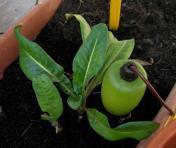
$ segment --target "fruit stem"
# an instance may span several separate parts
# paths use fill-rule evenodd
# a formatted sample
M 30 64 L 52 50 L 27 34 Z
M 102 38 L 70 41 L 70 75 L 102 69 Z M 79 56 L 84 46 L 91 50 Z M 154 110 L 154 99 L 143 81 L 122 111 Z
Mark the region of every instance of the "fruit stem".
M 162 105 L 167 109 L 171 116 L 175 116 L 175 112 L 166 104 L 158 93 L 152 85 L 144 76 L 137 68 L 136 66 L 132 65 L 131 64 L 130 69 L 135 73 L 133 74 L 137 74 L 145 83 L 153 95 L 160 103 Z

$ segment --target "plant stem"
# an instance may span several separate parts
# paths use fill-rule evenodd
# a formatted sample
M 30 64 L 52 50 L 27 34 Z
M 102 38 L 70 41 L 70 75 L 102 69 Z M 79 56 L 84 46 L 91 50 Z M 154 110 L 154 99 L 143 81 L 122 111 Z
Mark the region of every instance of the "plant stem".
M 84 114 L 86 110 L 86 108 L 87 98 L 84 98 L 81 109 L 80 114 Z
M 153 95 L 160 103 L 162 105 L 167 109 L 171 116 L 175 116 L 175 112 L 166 104 L 158 93 L 152 85 L 144 76 L 137 68 L 137 67 L 133 65 L 129 67 L 131 68 L 130 69 L 142 79 L 145 83 Z

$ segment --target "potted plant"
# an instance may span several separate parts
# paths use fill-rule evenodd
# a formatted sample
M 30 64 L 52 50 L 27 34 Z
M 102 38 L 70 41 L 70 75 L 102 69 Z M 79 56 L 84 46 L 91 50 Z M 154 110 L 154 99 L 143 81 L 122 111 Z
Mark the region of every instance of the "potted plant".
M 73 146 L 78 147 L 81 145 L 83 147 L 92 147 L 96 145 L 102 147 L 112 146 L 111 147 L 121 146 L 125 147 L 124 146 L 126 142 L 126 147 L 128 147 L 130 143 L 132 147 L 138 143 L 134 140 L 127 140 L 116 142 L 109 142 L 103 139 L 94 133 L 86 123 L 88 123 L 84 117 L 80 125 L 80 121 L 74 121 L 77 119 L 77 115 L 74 111 L 70 113 L 66 107 L 64 114 L 60 119 L 61 124 L 63 127 L 63 131 L 56 136 L 53 129 L 48 123 L 49 122 L 38 121 L 41 111 L 31 109 L 36 113 L 37 117 L 29 112 L 28 113 L 29 107 L 23 111 L 29 114 L 29 117 L 25 117 L 21 112 L 23 118 L 32 119 L 32 124 L 30 120 L 29 124 L 24 124 L 23 129 L 21 133 L 22 140 L 24 143 L 20 143 L 25 145 L 25 141 L 24 139 L 28 139 L 32 138 L 30 145 L 35 145 L 36 147 L 35 138 L 37 141 L 41 141 L 43 147 L 52 147 L 61 145 L 62 146 L 66 145 L 69 147 Z M 68 28 L 73 28 L 69 26 L 74 23 L 68 23 L 60 29 L 54 25 L 50 25 L 54 23 L 52 22 L 46 29 L 39 37 L 37 41 L 45 48 L 46 47 L 47 52 L 53 56 L 57 62 L 61 63 L 68 72 L 71 73 L 70 66 L 66 64 L 71 62 L 73 56 L 78 48 L 79 40 L 78 36 L 74 37 L 75 33 L 71 34 L 71 33 L 75 31 L 70 31 L 70 33 L 68 36 Z M 137 109 L 132 112 L 132 117 L 130 119 L 126 116 L 120 120 L 118 120 L 123 122 L 123 120 L 128 121 L 152 119 L 154 115 L 157 111 L 160 105 L 153 105 L 155 104 L 153 99 L 147 91 L 146 96 Z M 31 86 L 30 82 L 27 80 L 28 88 L 30 93 L 27 93 L 23 87 L 24 86 L 22 83 L 20 88 L 23 89 L 18 97 L 22 99 L 20 99 L 24 104 L 24 102 L 21 96 L 24 92 L 24 95 L 31 104 L 36 100 L 31 96 L 34 96 L 33 92 L 30 91 L 31 89 L 29 86 Z M 129 32 L 128 27 L 133 26 L 131 34 L 137 27 L 137 30 L 139 26 L 135 27 L 129 23 L 128 25 L 124 24 L 121 25 L 126 27 L 119 30 L 120 38 L 125 38 L 130 36 L 127 32 Z M 101 102 L 95 98 L 101 97 L 96 95 L 99 93 L 95 91 L 88 100 L 88 105 L 95 105 L 95 106 Z M 141 42 L 148 45 L 152 43 L 147 41 L 148 40 L 143 41 L 140 39 L 140 35 L 138 34 L 136 47 L 138 52 L 142 49 L 137 45 L 141 45 Z M 117 126 L 117 117 L 112 116 L 106 112 L 111 122 L 112 126 Z M 5 79 L 8 80 L 11 75 L 9 75 L 11 70 L 10 69 L 6 72 L 9 73 L 2 82 L 2 85 L 5 84 Z M 156 66 L 155 64 L 148 69 L 149 77 L 151 77 L 155 80 L 150 70 L 151 69 Z M 36 136 L 32 136 L 36 138 L 30 136 L 31 134 L 36 135 L 41 132 L 43 133 L 41 137 Z M 65 38 L 63 39 L 57 38 L 57 41 L 51 38 L 57 37 L 57 35 Z M 56 49 L 62 49 L 63 44 L 57 44 L 57 42 L 61 43 L 64 42 L 64 50 L 53 50 Z M 5 105 L 4 110 L 8 117 L 10 116 Z M 63 8 L 67 8 L 68 4 L 69 3 L 65 2 L 65 6 L 63 3 Z M 103 113 L 105 111 L 101 105 L 100 109 Z M 17 104 L 12 106 L 18 109 Z M 8 102 L 8 100 L 3 99 L 3 102 Z M 92 2 L 87 2 L 86 2 L 88 6 Z M 82 3 L 82 9 L 86 6 Z M 151 14 L 152 18 L 157 14 Z M 67 137 L 63 136 L 63 133 L 66 133 Z M 13 87 L 13 83 L 11 87 L 15 88 L 15 82 Z M 153 112 L 146 112 L 147 109 Z M 31 105 L 31 107 L 36 105 L 38 103 L 34 103 L 35 105 Z M 35 129 L 40 132 L 35 133 Z M 60 12 L 62 14 L 63 9 L 61 9 Z M 53 30 L 51 33 L 47 30 Z M 152 101 L 152 106 L 150 101 L 150 97 Z M 48 135 L 53 138 L 48 138 L 47 134 Z M 152 82 L 157 85 L 157 80 L 156 82 Z M 126 12 L 130 12 L 131 8 Z M 46 43 L 46 39 L 50 44 Z M 24 106 L 28 106 L 26 102 Z M 130 7 L 136 5 L 130 5 L 129 3 Z M 60 30 L 64 28 L 63 32 Z M 62 26 L 61 22 L 58 23 Z M 124 11 L 122 14 L 126 14 Z M 56 16 L 57 20 L 58 22 L 58 17 Z M 78 39 L 77 43 L 75 39 L 76 39 Z M 23 78 L 23 75 L 19 76 Z M 72 10 L 69 6 L 70 11 Z M 89 15 L 88 13 L 84 16 Z M 123 20 L 124 15 L 121 19 Z M 75 40 L 76 44 L 73 43 Z M 92 22 L 94 25 L 94 20 Z M 127 31 L 125 30 L 127 26 Z M 74 28 L 73 30 L 78 30 Z M 63 56 L 63 51 L 65 53 Z M 132 55 L 135 57 L 137 55 Z M 31 93 L 33 95 L 28 95 Z M 15 117 L 17 115 L 12 115 Z M 64 11 L 68 11 L 64 9 Z M 163 93 L 159 92 L 163 95 Z M 33 101 L 29 101 L 32 99 Z M 16 132 L 20 133 L 20 131 Z M 65 26 L 68 25 L 69 27 Z M 18 82 L 19 80 L 15 81 Z M 155 108 L 151 107 L 154 106 Z M 99 89 L 96 90 L 99 91 Z M 23 108 L 23 106 L 20 107 Z M 11 130 L 14 131 L 14 129 Z
M 26 76 L 32 81 L 33 87 L 40 107 L 43 112 L 42 119 L 50 121 L 56 129 L 56 134 L 60 130 L 58 124 L 58 119 L 61 115 L 63 111 L 63 104 L 59 93 L 56 89 L 52 82 L 58 83 L 61 90 L 69 96 L 67 100 L 68 105 L 79 113 L 79 119 L 83 118 L 82 115 L 86 112 L 90 126 L 101 136 L 107 140 L 114 141 L 126 138 L 133 138 L 137 140 L 140 140 L 146 137 L 157 128 L 157 124 L 148 121 L 140 122 L 130 122 L 119 126 L 115 128 L 111 128 L 105 115 L 97 110 L 98 109 L 87 108 L 87 99 L 96 86 L 102 83 L 101 94 L 102 102 L 107 111 L 114 115 L 122 116 L 131 112 L 139 103 L 145 91 L 144 81 L 151 91 L 167 110 L 167 115 L 164 119 L 163 112 L 159 113 L 157 118 L 162 118 L 160 129 L 163 126 L 167 126 L 162 132 L 171 133 L 166 131 L 172 127 L 166 125 L 171 121 L 174 121 L 175 115 L 174 111 L 165 103 L 156 91 L 147 80 L 147 75 L 141 65 L 131 60 L 126 60 L 130 55 L 134 45 L 133 40 L 118 41 L 110 31 L 109 33 L 105 24 L 99 24 L 91 28 L 84 18 L 80 15 L 74 14 L 66 14 L 66 18 L 74 17 L 79 21 L 81 29 L 81 34 L 83 43 L 76 55 L 73 61 L 73 75 L 72 86 L 69 80 L 64 74 L 62 66 L 56 64 L 42 49 L 39 45 L 26 39 L 20 32 L 22 26 L 17 26 L 15 29 L 15 33 L 20 46 L 20 62 L 21 68 Z M 154 147 L 159 144 L 154 141 L 157 140 L 157 134 L 153 136 L 154 140 L 150 143 L 146 145 L 150 147 Z M 167 146 L 168 140 L 161 146 L 162 147 Z M 160 134 L 159 129 L 157 132 Z
M 68 96 L 67 103 L 71 109 L 76 110 L 79 114 L 79 118 L 86 113 L 90 126 L 100 135 L 106 139 L 112 141 L 120 140 L 126 138 L 133 138 L 137 140 L 143 139 L 156 129 L 158 125 L 150 121 L 138 122 L 130 122 L 115 128 L 111 128 L 107 117 L 96 109 L 87 107 L 87 100 L 96 86 L 102 83 L 101 94 L 102 102 L 107 111 L 114 115 L 122 116 L 131 112 L 140 102 L 144 94 L 146 87 L 142 80 L 129 68 L 133 68 L 146 78 L 147 78 L 147 74 L 141 65 L 134 61 L 128 59 L 134 46 L 134 40 L 118 41 L 108 29 L 106 25 L 101 23 L 91 28 L 84 18 L 80 15 L 74 14 L 66 14 L 67 19 L 74 16 L 80 22 L 81 34 L 83 42 L 75 57 L 72 64 L 73 66 L 73 75 L 72 84 L 64 72 L 63 67 L 54 62 L 52 58 L 44 52 L 40 46 L 34 42 L 31 42 L 21 34 L 21 30 L 22 26 L 18 26 L 14 29 L 20 48 L 20 55 L 19 59 L 21 68 L 28 79 L 32 81 L 32 84 L 40 107 L 43 112 L 42 119 L 50 121 L 52 125 L 56 128 L 56 133 L 58 133 L 58 118 L 62 115 L 63 109 L 63 104 L 59 92 L 53 83 L 57 83 L 60 90 Z
M 2 31 L 0 38 L 0 78 L 4 77 L 3 76 L 3 73 L 6 67 L 10 64 L 17 58 L 18 54 L 18 50 L 17 43 L 15 40 L 13 32 L 13 27 L 17 25 L 17 24 L 21 24 L 24 26 L 23 31 L 24 34 L 28 36 L 28 38 L 33 39 L 35 39 L 37 35 L 46 24 L 51 18 L 52 17 L 59 6 L 61 2 L 60 0 L 51 0 L 53 1 L 45 0 L 39 0 L 41 1 L 37 1 L 36 5 L 32 7 L 28 13 L 24 12 L 26 10 L 22 9 L 23 7 L 27 9 L 26 3 L 22 3 L 18 1 L 14 3 L 7 3 L 7 5 L 3 5 L 0 7 L 7 7 L 2 9 L 4 9 L 9 8 L 9 11 L 11 11 L 10 8 L 14 6 L 17 11 L 19 6 L 20 4 L 21 8 L 16 15 L 19 15 L 21 18 L 16 21 L 16 17 L 15 20 L 11 20 L 14 18 L 10 18 L 10 13 L 8 17 L 8 13 L 4 14 L 6 16 L 1 16 L 5 18 L 1 23 L 3 23 L 1 27 L 3 29 L 5 24 L 7 25 L 5 29 L 8 28 L 4 33 Z M 26 2 L 30 5 L 32 5 L 32 1 L 30 2 Z M 8 23 L 4 22 L 8 19 Z M 45 12 L 45 15 L 43 15 L 43 12 Z M 25 15 L 21 17 L 21 14 Z M 10 7 L 11 6 L 8 5 L 13 5 Z M 15 14 L 15 9 L 14 12 Z

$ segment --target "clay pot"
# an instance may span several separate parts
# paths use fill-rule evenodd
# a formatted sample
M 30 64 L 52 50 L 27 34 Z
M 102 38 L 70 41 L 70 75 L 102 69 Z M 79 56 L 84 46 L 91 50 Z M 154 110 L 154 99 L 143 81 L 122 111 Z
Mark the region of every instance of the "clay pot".
M 176 120 L 172 120 L 169 115 L 168 111 L 163 107 L 162 107 L 157 115 L 154 119 L 154 121 L 160 124 L 160 128 L 156 131 L 148 138 L 140 142 L 136 147 L 137 148 L 176 148 Z M 175 111 L 176 109 L 176 83 L 175 85 L 171 91 L 168 97 L 165 102 L 169 105 L 171 109 Z
M 4 78 L 3 77 L 4 70 L 18 57 L 18 45 L 13 32 L 14 26 L 19 25 L 19 24 L 23 26 L 22 31 L 22 33 L 30 39 L 32 40 L 36 38 L 36 37 L 43 27 L 44 27 L 54 14 L 58 7 L 60 6 L 61 0 L 39 0 L 38 4 L 34 6 L 31 10 L 14 24 L 10 26 L 4 34 L 0 36 L 0 79 Z
M 175 148 L 176 146 L 176 121 L 171 122 L 168 126 L 167 124 L 167 127 L 163 129 L 154 137 L 156 139 L 151 140 L 151 141 L 148 145 L 147 147 L 150 148 Z

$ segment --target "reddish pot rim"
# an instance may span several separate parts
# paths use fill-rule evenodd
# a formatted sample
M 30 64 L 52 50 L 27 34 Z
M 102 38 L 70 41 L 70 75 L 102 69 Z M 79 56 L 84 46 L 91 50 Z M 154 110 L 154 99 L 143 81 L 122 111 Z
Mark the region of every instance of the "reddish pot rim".
M 144 140 L 140 142 L 139 143 L 136 147 L 137 148 L 175 148 L 176 146 L 176 120 L 170 120 L 170 116 L 168 111 L 163 107 L 162 106 L 160 110 L 154 119 L 153 121 L 154 121 L 160 124 L 160 126 L 151 136 Z M 175 111 L 176 109 L 176 84 L 175 84 L 169 95 L 165 101 L 168 106 L 170 106 L 171 109 Z
M 150 141 L 150 142 L 147 146 L 147 148 L 175 148 L 176 146 L 176 120 L 173 121 L 167 125 L 168 126 L 159 131 L 158 133 L 154 138 L 154 139 Z
M 0 79 L 4 78 L 3 77 L 4 70 L 15 60 L 17 59 L 18 55 L 18 45 L 13 32 L 14 26 L 18 25 L 22 25 L 23 26 L 22 31 L 22 33 L 30 39 L 32 40 L 36 38 L 36 37 L 42 29 L 52 17 L 59 6 L 60 6 L 61 0 L 39 0 L 38 4 L 33 7 L 29 12 L 17 21 L 14 25 L 10 26 L 4 34 L 0 36 Z

